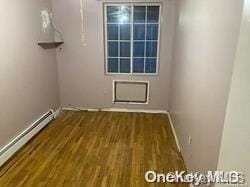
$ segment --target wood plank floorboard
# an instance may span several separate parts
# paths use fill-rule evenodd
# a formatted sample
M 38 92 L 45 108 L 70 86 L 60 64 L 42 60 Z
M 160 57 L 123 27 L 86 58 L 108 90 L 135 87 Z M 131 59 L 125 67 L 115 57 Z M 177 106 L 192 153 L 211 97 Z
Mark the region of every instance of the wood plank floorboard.
M 54 187 L 58 186 L 95 187 L 113 186 L 132 187 L 155 186 L 184 187 L 188 184 L 170 184 L 166 183 L 156 184 L 150 184 L 145 182 L 144 176 L 146 171 L 151 170 L 164 173 L 177 170 L 182 171 L 186 169 L 181 155 L 176 146 L 167 115 L 161 114 L 129 113 L 107 112 L 82 112 L 64 111 L 57 119 L 53 121 L 8 161 L 5 165 L 0 168 L 0 187 L 37 186 L 49 186 Z

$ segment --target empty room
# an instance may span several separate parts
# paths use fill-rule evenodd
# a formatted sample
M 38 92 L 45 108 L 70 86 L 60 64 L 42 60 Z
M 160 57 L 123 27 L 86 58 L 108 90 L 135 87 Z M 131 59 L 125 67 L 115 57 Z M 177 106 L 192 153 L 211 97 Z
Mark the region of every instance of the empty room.
M 0 104 L 1 108 L 0 113 L 0 187 L 36 186 L 57 187 L 63 186 L 76 187 L 133 187 L 156 186 L 178 187 L 211 186 L 209 187 L 250 186 L 250 0 L 22 0 L 0 0 Z

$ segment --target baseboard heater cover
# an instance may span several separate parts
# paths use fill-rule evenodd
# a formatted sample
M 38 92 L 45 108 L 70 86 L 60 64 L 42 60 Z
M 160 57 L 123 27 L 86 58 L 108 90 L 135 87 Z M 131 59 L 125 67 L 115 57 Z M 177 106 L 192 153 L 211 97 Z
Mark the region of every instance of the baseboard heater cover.
M 41 116 L 39 119 L 32 123 L 32 125 L 25 130 L 20 134 L 4 147 L 0 150 L 0 167 L 12 156 L 24 145 L 35 135 L 42 129 L 53 119 L 54 119 L 54 114 L 53 110 L 50 110 L 50 111 Z
M 148 104 L 149 94 L 149 82 L 147 81 L 132 81 L 114 80 L 113 83 L 113 103 L 136 104 Z

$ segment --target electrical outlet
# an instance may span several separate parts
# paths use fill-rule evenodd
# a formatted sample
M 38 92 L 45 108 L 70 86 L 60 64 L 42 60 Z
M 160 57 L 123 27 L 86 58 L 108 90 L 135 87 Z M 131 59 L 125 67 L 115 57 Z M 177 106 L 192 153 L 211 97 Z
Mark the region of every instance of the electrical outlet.
M 192 143 L 192 137 L 190 135 L 188 139 L 188 144 L 191 145 Z

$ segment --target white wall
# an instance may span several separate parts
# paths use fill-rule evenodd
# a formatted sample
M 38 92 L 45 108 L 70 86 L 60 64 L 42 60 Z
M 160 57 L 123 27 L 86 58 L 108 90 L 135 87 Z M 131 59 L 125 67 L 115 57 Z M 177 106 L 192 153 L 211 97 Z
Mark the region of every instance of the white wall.
M 44 9 L 51 9 L 51 0 L 1 0 L 0 7 L 1 16 L 0 17 L 0 107 L 0 148 L 6 144 L 24 130 L 35 120 L 42 114 L 46 112 L 51 108 L 56 109 L 59 107 L 58 90 L 58 79 L 56 59 L 55 50 L 44 50 L 36 44 L 40 40 L 53 38 L 53 32 L 45 33 L 42 32 L 42 25 L 40 13 Z
M 104 44 L 103 21 L 103 2 L 96 0 L 83 0 L 84 6 L 84 26 L 86 46 L 82 46 L 81 41 L 80 0 L 53 0 L 53 7 L 56 19 L 56 23 L 58 28 L 63 34 L 65 42 L 61 51 L 57 50 L 57 56 L 58 64 L 61 101 L 62 106 L 66 107 L 75 106 L 79 106 L 87 108 L 106 108 L 113 107 L 150 109 L 167 110 L 168 106 L 168 100 L 171 64 L 174 23 L 174 0 L 163 1 L 162 13 L 163 19 L 161 27 L 160 67 L 158 76 L 118 76 L 104 75 L 104 69 L 105 65 L 104 60 Z M 148 80 L 150 83 L 150 97 L 148 105 L 112 105 L 112 79 L 132 80 Z
M 234 59 L 239 32 L 243 0 L 177 0 L 176 3 L 177 22 L 175 34 L 174 51 L 169 103 L 169 108 L 181 146 L 181 150 L 187 166 L 189 170 L 196 171 L 216 170 L 217 166 L 221 139 L 230 84 Z M 192 137 L 192 145 L 188 144 L 189 135 Z
M 239 171 L 244 173 L 247 179 L 249 186 L 250 184 L 250 0 L 246 0 L 244 5 L 243 20 L 242 22 L 240 36 L 238 44 L 232 82 L 226 116 L 225 124 L 224 128 L 218 169 L 228 171 L 234 170 Z

